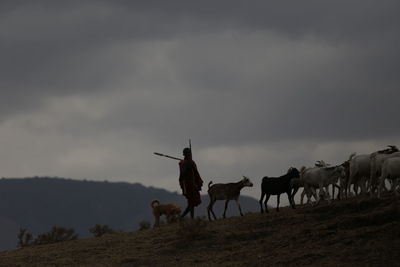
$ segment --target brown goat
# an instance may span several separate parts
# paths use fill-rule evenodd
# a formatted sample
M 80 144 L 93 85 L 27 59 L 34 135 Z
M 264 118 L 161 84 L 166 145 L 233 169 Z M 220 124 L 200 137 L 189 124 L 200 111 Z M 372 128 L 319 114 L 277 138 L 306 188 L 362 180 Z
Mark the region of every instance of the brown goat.
M 216 216 L 212 209 L 213 206 L 216 200 L 225 200 L 225 207 L 223 215 L 224 219 L 226 216 L 226 212 L 229 200 L 235 200 L 236 202 L 241 216 L 243 216 L 240 205 L 238 201 L 240 194 L 241 189 L 246 186 L 251 187 L 254 185 L 251 182 L 247 177 L 243 176 L 242 180 L 236 183 L 219 184 L 215 184 L 211 186 L 212 181 L 209 182 L 208 187 L 208 193 L 210 197 L 210 202 L 207 208 L 208 214 L 208 218 L 211 222 L 210 211 L 216 221 Z

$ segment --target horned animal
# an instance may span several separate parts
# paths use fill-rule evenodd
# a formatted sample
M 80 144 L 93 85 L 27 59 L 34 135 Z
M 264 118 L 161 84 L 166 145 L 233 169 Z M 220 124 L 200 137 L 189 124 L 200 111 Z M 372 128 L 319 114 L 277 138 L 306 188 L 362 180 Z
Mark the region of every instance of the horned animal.
M 268 212 L 267 203 L 271 195 L 277 195 L 277 206 L 276 210 L 279 211 L 280 194 L 285 193 L 287 194 L 290 204 L 294 210 L 295 206 L 291 191 L 292 188 L 290 183 L 291 179 L 300 177 L 299 171 L 295 168 L 290 168 L 286 174 L 279 177 L 269 177 L 267 176 L 263 177 L 261 187 L 261 197 L 259 201 L 262 214 L 264 212 L 262 203 L 265 196 L 266 198 L 264 203 L 265 207 L 265 211 Z
M 214 204 L 217 200 L 225 200 L 225 206 L 223 216 L 224 219 L 226 216 L 226 212 L 228 204 L 231 199 L 236 201 L 241 217 L 243 214 L 238 200 L 240 195 L 240 191 L 245 187 L 252 187 L 253 184 L 248 177 L 244 176 L 241 181 L 234 183 L 230 183 L 222 184 L 222 183 L 211 185 L 212 181 L 209 182 L 208 187 L 208 193 L 210 198 L 210 202 L 207 208 L 208 216 L 209 221 L 211 221 L 210 212 L 213 216 L 214 220 L 217 219 L 215 214 L 212 208 Z

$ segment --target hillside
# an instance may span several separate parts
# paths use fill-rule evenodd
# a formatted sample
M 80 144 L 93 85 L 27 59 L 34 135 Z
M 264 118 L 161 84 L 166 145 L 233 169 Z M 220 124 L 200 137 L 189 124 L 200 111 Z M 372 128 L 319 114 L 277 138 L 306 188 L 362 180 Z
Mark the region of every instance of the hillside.
M 185 206 L 186 202 L 184 197 L 178 193 L 151 187 L 146 187 L 140 184 L 108 182 L 82 181 L 67 179 L 38 177 L 19 179 L 15 178 L 5 179 L 0 179 L 0 250 L 15 249 L 17 242 L 17 233 L 21 227 L 26 228 L 35 235 L 49 231 L 54 226 L 60 226 L 70 228 L 74 228 L 81 238 L 92 236 L 88 230 L 96 224 L 105 224 L 117 231 L 129 232 L 138 229 L 140 222 L 145 221 L 153 223 L 154 219 L 151 212 L 150 203 L 153 198 L 165 203 L 175 203 L 181 206 Z M 255 199 L 242 196 L 240 201 L 244 212 L 258 210 L 259 204 Z M 203 204 L 196 209 L 196 214 L 200 216 L 206 215 L 206 206 L 209 201 L 207 196 L 203 196 Z M 238 215 L 236 206 L 233 202 L 229 207 L 227 216 Z M 217 214 L 221 214 L 222 202 L 217 202 L 216 207 Z M 202 193 L 206 195 L 206 188 L 204 187 Z
M 324 203 L 317 207 L 300 206 L 295 210 L 284 208 L 278 213 L 271 210 L 270 214 L 249 213 L 242 217 L 233 217 L 209 223 L 197 221 L 192 222 L 190 230 L 186 228 L 192 221 L 187 221 L 183 224 L 164 225 L 159 228 L 126 233 L 119 233 L 96 238 L 64 242 L 50 245 L 28 247 L 12 251 L 0 252 L 0 263 L 5 266 L 42 266 L 46 265 L 101 266 L 247 266 L 297 266 L 301 265 L 324 266 L 400 266 L 400 199 L 386 196 L 381 200 L 366 198 L 355 198 L 347 200 L 337 201 L 332 204 Z

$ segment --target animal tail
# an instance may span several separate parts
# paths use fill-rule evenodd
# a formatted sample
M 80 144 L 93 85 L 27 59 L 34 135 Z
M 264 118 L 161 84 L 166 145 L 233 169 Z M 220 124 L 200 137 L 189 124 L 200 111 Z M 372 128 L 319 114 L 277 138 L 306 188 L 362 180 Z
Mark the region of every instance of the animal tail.
M 214 182 L 210 181 L 208 184 L 208 188 L 210 188 L 210 185 Z
M 157 206 L 161 204 L 160 203 L 159 200 L 155 199 L 151 202 L 151 207 L 154 208 L 157 203 Z

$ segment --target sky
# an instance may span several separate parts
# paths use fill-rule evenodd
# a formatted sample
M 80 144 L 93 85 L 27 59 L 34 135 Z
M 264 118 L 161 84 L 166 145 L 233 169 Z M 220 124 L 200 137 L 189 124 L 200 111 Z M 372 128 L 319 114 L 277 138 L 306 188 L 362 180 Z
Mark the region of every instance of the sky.
M 155 156 L 153 151 L 179 157 L 191 138 L 194 158 L 205 183 L 202 193 L 206 194 L 207 182 L 222 183 L 239 181 L 243 175 L 248 176 L 256 186 L 243 189 L 242 194 L 259 198 L 261 179 L 265 176 L 281 176 L 290 167 L 312 166 L 319 159 L 334 165 L 343 163 L 351 153 L 366 154 L 393 145 L 400 145 L 399 103 L 400 97 L 400 3 L 396 1 L 347 0 L 343 1 L 150 1 L 53 1 L 3 0 L 0 6 L 0 177 L 56 176 L 77 179 L 135 182 L 178 192 L 178 161 Z

